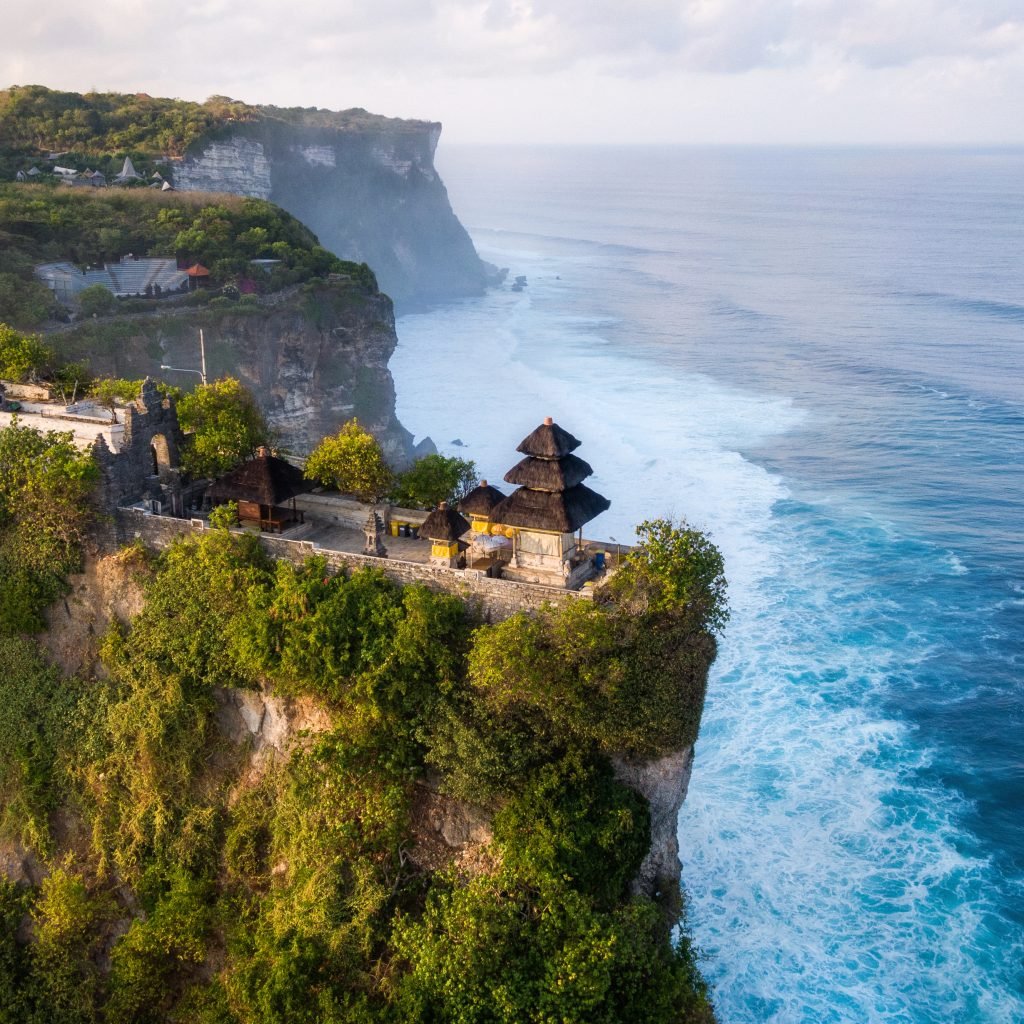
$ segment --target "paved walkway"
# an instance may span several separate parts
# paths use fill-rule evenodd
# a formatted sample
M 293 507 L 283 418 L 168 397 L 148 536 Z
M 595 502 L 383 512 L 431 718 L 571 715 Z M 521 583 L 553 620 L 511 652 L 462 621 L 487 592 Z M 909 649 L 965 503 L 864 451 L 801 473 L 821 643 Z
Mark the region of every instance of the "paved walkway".
M 319 523 L 314 520 L 309 524 L 313 527 L 310 532 L 304 533 L 301 539 L 312 541 L 326 549 L 352 553 L 362 553 L 365 542 L 365 536 L 361 530 L 356 530 L 332 524 Z M 383 540 L 388 556 L 394 559 L 425 564 L 430 561 L 431 541 L 418 539 L 386 535 Z M 287 538 L 287 531 L 282 535 Z

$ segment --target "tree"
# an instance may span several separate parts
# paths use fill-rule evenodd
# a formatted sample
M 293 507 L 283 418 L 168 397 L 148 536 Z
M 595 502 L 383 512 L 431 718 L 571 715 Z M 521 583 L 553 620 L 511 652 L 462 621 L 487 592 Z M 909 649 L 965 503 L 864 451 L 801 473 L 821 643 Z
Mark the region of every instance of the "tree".
M 101 316 L 109 314 L 114 308 L 117 300 L 113 293 L 101 283 L 85 287 L 79 294 L 80 309 L 84 316 Z
M 253 457 L 260 446 L 269 442 L 271 432 L 251 392 L 237 378 L 225 377 L 210 384 L 203 385 L 181 399 L 178 406 L 179 421 L 183 430 L 191 433 L 182 456 L 182 468 L 197 477 L 222 475 L 246 459 Z
M 85 362 L 69 362 L 58 367 L 52 374 L 52 380 L 61 397 L 61 401 L 66 405 L 74 403 L 77 398 L 79 391 L 85 391 L 91 387 L 93 378 L 88 366 Z
M 396 504 L 407 507 L 434 508 L 444 500 L 453 506 L 476 485 L 476 467 L 473 461 L 433 454 L 415 460 L 414 465 L 397 476 L 390 498 Z
M 10 426 L 0 430 L 0 632 L 33 632 L 42 628 L 41 609 L 61 593 L 66 575 L 78 568 L 82 540 L 92 514 L 89 498 L 99 470 L 91 455 L 76 448 L 72 433 L 42 432 L 19 424 L 16 417 Z
M 123 404 L 133 401 L 139 397 L 142 382 L 110 378 L 105 378 L 94 382 L 89 391 L 90 396 L 103 404 L 111 412 L 111 423 L 117 423 L 116 407 L 118 403 Z
M 345 423 L 337 435 L 323 439 L 306 460 L 305 477 L 355 496 L 364 501 L 375 501 L 387 492 L 393 478 L 392 472 L 378 443 L 372 435 L 359 426 L 357 418 Z
M 52 359 L 52 353 L 38 335 L 24 334 L 17 331 L 6 324 L 0 322 L 0 378 L 17 382 L 35 378 Z
M 721 553 L 705 534 L 691 528 L 684 522 L 677 524 L 665 519 L 641 522 L 636 531 L 640 541 L 610 580 L 606 589 L 611 599 L 623 607 L 632 607 L 636 612 L 687 609 L 699 624 L 713 634 L 719 634 L 729 619 L 723 559 Z

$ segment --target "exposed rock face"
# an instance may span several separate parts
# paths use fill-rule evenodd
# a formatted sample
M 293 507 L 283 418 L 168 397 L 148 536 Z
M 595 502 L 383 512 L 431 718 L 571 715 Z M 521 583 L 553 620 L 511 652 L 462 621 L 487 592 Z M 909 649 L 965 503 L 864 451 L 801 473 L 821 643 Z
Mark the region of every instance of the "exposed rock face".
M 272 200 L 311 227 L 323 245 L 343 258 L 369 263 L 383 289 L 403 309 L 483 292 L 489 272 L 452 210 L 447 193 L 432 163 L 441 128 L 439 123 L 388 119 L 376 127 L 324 128 L 268 120 L 233 127 L 229 136 L 207 142 L 174 166 L 174 184 L 177 189 L 223 191 Z
M 217 706 L 215 717 L 218 727 L 227 738 L 236 744 L 251 743 L 251 762 L 254 768 L 260 769 L 268 762 L 286 757 L 292 744 L 303 734 L 311 735 L 329 730 L 332 726 L 331 716 L 325 709 L 309 699 L 293 699 L 271 695 L 262 691 L 220 688 L 213 691 Z
M 37 638 L 53 661 L 66 675 L 103 673 L 103 669 L 98 660 L 98 643 L 113 620 L 126 623 L 142 610 L 144 602 L 143 583 L 146 571 L 142 560 L 135 551 L 129 549 L 112 555 L 86 557 L 83 573 L 70 577 L 70 593 L 63 599 L 56 602 L 47 612 L 48 630 Z
M 198 364 L 198 332 L 204 330 L 209 378 L 236 376 L 252 390 L 268 420 L 286 447 L 299 454 L 307 453 L 324 436 L 335 433 L 346 420 L 355 417 L 376 436 L 389 459 L 398 466 L 408 461 L 412 452 L 412 437 L 396 419 L 394 383 L 387 365 L 397 343 L 392 305 L 386 294 L 369 293 L 342 282 L 326 282 L 294 289 L 280 301 L 250 310 L 235 308 L 192 310 L 138 316 L 102 325 L 104 336 L 99 339 L 92 324 L 52 334 L 48 340 L 67 358 L 87 358 L 94 372 L 135 380 L 152 374 L 190 387 L 197 377 L 162 372 L 161 364 L 194 369 Z
M 615 776 L 646 798 L 649 804 L 651 821 L 651 845 L 633 884 L 634 892 L 652 897 L 673 887 L 678 887 L 681 869 L 678 841 L 678 815 L 687 794 L 693 763 L 693 747 L 688 746 L 654 761 L 636 762 L 614 759 Z
M 270 163 L 265 154 L 262 143 L 238 137 L 227 142 L 211 142 L 198 158 L 184 161 L 175 170 L 175 185 L 179 190 L 200 191 L 226 191 L 269 200 L 272 192 Z

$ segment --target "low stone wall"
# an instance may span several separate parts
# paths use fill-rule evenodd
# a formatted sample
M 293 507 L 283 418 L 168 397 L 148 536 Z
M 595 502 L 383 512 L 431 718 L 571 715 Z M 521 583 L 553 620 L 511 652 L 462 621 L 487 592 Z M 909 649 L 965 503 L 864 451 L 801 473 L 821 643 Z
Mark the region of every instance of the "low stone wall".
M 12 381 L 0 380 L 0 389 L 9 400 L 32 401 L 45 402 L 50 400 L 52 396 L 52 389 L 48 386 L 14 382 Z
M 375 505 L 369 505 L 337 494 L 323 493 L 306 493 L 296 497 L 295 502 L 297 507 L 314 516 L 320 523 L 333 523 L 349 529 L 361 530 L 367 519 L 369 511 L 373 509 L 379 513 L 386 524 L 391 520 L 418 526 L 425 521 L 429 513 L 423 510 L 404 508 L 383 503 Z
M 590 591 L 569 591 L 559 588 L 491 578 L 479 571 L 453 569 L 399 560 L 324 549 L 313 542 L 263 534 L 259 542 L 271 557 L 301 564 L 314 554 L 325 557 L 330 569 L 336 572 L 367 567 L 380 568 L 390 579 L 402 585 L 418 583 L 436 592 L 450 593 L 463 599 L 480 619 L 487 622 L 499 622 L 519 611 L 539 609 L 546 602 L 557 603 L 591 598 Z M 134 508 L 119 508 L 116 514 L 117 538 L 120 544 L 140 540 L 147 546 L 159 550 L 169 547 L 176 539 L 208 529 L 202 519 L 187 520 L 156 516 Z

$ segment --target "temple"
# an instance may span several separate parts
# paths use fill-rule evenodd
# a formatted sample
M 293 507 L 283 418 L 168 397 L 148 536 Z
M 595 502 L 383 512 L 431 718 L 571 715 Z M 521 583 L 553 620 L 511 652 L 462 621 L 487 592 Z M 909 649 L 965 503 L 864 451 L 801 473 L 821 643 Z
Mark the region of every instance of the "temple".
M 548 417 L 516 447 L 525 457 L 504 475 L 505 482 L 518 485 L 516 491 L 490 508 L 489 521 L 511 529 L 513 543 L 511 561 L 502 574 L 504 578 L 535 583 L 558 583 L 571 589 L 592 573 L 592 561 L 582 548 L 581 527 L 610 507 L 610 502 L 581 482 L 594 473 L 589 464 L 572 453 L 582 443 Z

